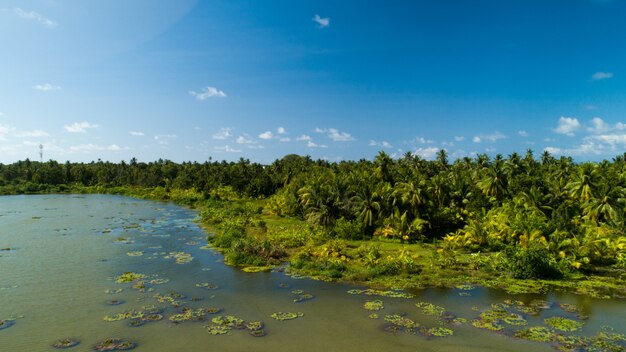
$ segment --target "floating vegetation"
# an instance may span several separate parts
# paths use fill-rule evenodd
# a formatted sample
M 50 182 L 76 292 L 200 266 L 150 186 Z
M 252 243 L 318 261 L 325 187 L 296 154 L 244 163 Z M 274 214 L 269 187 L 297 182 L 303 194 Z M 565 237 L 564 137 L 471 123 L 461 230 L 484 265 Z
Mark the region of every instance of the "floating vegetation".
M 253 321 L 245 324 L 247 330 L 253 331 L 262 330 L 264 326 L 264 325 L 262 322 L 258 321 Z
M 208 245 L 205 245 L 198 248 L 204 250 L 209 250 L 214 249 L 211 246 L 207 244 Z
M 127 325 L 130 327 L 139 327 L 144 325 L 145 323 L 145 321 L 141 319 L 133 319 L 129 321 Z
M 111 300 L 106 301 L 107 306 L 108 305 L 112 305 L 112 306 L 124 304 L 125 302 L 124 300 L 113 299 Z
M 139 310 L 131 309 L 115 315 L 111 316 L 108 315 L 104 317 L 103 316 L 103 320 L 109 322 L 119 321 L 129 319 L 142 319 L 145 313 L 144 312 Z
M 424 314 L 432 316 L 441 316 L 445 313 L 445 308 L 440 306 L 437 306 L 427 302 L 419 302 L 414 305 L 422 310 L 423 314 Z
M 291 293 L 296 294 L 300 294 L 304 293 L 304 291 L 299 289 L 291 291 Z
M 143 274 L 131 272 L 126 272 L 116 277 L 115 278 L 116 282 L 119 283 L 125 283 L 132 282 L 140 280 L 145 279 L 147 276 Z
M 93 348 L 94 351 L 102 352 L 107 351 L 119 351 L 130 350 L 136 347 L 137 345 L 136 343 L 131 341 L 118 338 L 108 338 L 95 345 Z
M 195 284 L 196 287 L 203 288 L 209 290 L 219 289 L 218 288 L 220 287 L 217 285 L 208 283 L 204 282 L 206 283 L 199 283 Z
M 280 288 L 286 289 L 291 287 L 291 285 L 287 283 L 281 283 L 278 285 L 279 287 Z
M 385 290 L 387 291 L 372 289 L 367 289 L 363 290 L 359 289 L 352 289 L 347 291 L 347 293 L 355 295 L 365 294 L 364 295 L 388 297 L 393 298 L 405 298 L 409 299 L 415 297 L 414 295 L 397 290 Z
M 456 286 L 456 288 L 460 290 L 467 291 L 474 290 L 476 287 L 470 284 L 461 284 Z
M 454 330 L 448 328 L 442 327 L 432 327 L 434 328 L 426 329 L 425 329 L 420 332 L 426 336 L 445 337 L 450 336 L 454 334 Z
M 185 296 L 181 294 L 174 292 L 170 292 L 170 293 L 166 295 L 162 295 L 158 293 L 153 296 L 159 304 L 160 303 L 168 303 L 172 305 L 174 307 L 178 307 L 183 303 L 179 301 L 179 299 L 183 299 Z
M 253 330 L 249 331 L 249 334 L 254 337 L 261 337 L 266 336 L 266 334 L 265 330 L 261 329 L 259 330 Z
M 366 301 L 363 306 L 363 308 L 367 310 L 374 311 L 382 310 L 384 307 L 383 302 L 380 300 L 376 300 L 372 301 Z
M 294 299 L 293 298 L 293 302 L 298 303 L 310 300 L 314 298 L 315 298 L 315 296 L 311 294 L 307 293 L 305 293 L 298 295 L 299 296 Z
M 380 316 L 376 313 L 371 313 L 368 317 L 368 318 L 373 319 L 378 319 L 379 317 Z
M 255 273 L 268 271 L 272 270 L 272 267 L 270 266 L 249 266 L 241 269 L 242 271 L 250 273 Z
M 130 244 L 134 243 L 134 241 L 128 238 L 123 237 L 119 237 L 114 240 L 115 243 Z
M 10 327 L 14 325 L 15 324 L 15 320 L 11 319 L 3 319 L 5 320 L 0 319 L 0 330 L 2 330 Z
M 197 245 L 200 243 L 196 241 L 189 241 L 185 243 L 185 245 L 189 245 L 194 246 L 192 245 Z
M 151 284 L 157 285 L 164 284 L 170 282 L 170 279 L 153 279 L 149 281 L 147 281 Z
M 159 321 L 163 319 L 164 318 L 162 314 L 154 313 L 156 314 L 149 314 L 143 317 L 143 320 L 148 321 Z
M 515 332 L 515 337 L 516 337 L 533 341 L 542 342 L 549 342 L 553 340 L 555 335 L 553 331 L 549 328 L 541 326 L 534 326 L 536 327 L 531 327 L 527 329 L 521 330 Z
M 514 313 L 510 313 L 510 314 L 503 318 L 502 321 L 509 325 L 518 326 L 524 326 L 528 324 L 527 320 L 522 317 L 521 315 Z
M 273 313 L 269 316 L 272 318 L 279 321 L 291 320 L 304 316 L 304 313 L 300 312 L 295 312 L 297 313 L 291 312 L 276 312 L 278 313 Z
M 392 315 L 385 315 L 384 320 L 390 323 L 387 327 L 386 325 L 385 330 L 392 332 L 399 331 L 403 330 L 407 332 L 412 332 L 419 327 L 419 323 L 416 322 L 399 314 Z
M 57 349 L 64 349 L 73 347 L 79 344 L 80 340 L 76 338 L 62 338 L 64 339 L 55 340 L 57 341 L 53 342 L 51 346 Z
M 570 319 L 565 318 L 561 317 L 552 317 L 544 319 L 544 322 L 549 326 L 560 331 L 570 332 L 580 330 L 584 324 L 584 323 Z
M 209 307 L 205 309 L 206 313 L 211 314 L 216 314 L 220 312 L 221 310 L 220 308 L 216 307 Z
M 222 335 L 229 334 L 231 329 L 228 327 L 220 325 L 211 325 L 207 326 L 207 332 L 211 334 L 212 335 Z
M 121 289 L 109 289 L 105 290 L 105 293 L 110 294 L 115 294 L 120 293 L 124 290 L 120 288 Z
M 202 321 L 206 320 L 205 315 L 206 317 L 206 310 L 202 308 L 195 309 L 187 308 L 183 308 L 182 313 L 173 315 L 167 318 L 172 322 L 177 324 L 188 321 Z
M 238 329 L 244 329 L 246 328 L 245 321 L 235 316 L 229 315 L 225 315 L 227 316 L 217 316 L 215 317 L 211 320 L 213 324 L 218 325 L 226 326 L 226 327 Z
M 169 254 L 165 256 L 164 255 L 164 259 L 175 259 L 175 263 L 178 264 L 185 264 L 190 262 L 194 259 L 191 255 L 191 254 L 183 252 L 169 252 Z

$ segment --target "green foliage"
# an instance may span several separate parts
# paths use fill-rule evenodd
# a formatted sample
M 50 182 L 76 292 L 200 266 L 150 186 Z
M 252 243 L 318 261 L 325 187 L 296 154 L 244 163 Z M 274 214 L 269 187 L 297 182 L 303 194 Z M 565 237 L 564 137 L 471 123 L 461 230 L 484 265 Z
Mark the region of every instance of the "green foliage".
M 521 248 L 517 249 L 512 255 L 509 261 L 512 276 L 517 279 L 558 279 L 563 277 L 563 273 L 554 257 L 550 255 L 549 251 L 545 248 L 536 246 L 523 249 Z

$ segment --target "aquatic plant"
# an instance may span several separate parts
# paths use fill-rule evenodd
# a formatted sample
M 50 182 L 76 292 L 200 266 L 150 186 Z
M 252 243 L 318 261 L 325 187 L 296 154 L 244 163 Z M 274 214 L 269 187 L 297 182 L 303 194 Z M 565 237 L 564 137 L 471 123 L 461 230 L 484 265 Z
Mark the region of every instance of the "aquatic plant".
M 503 318 L 502 321 L 508 325 L 519 326 L 527 325 L 528 324 L 527 320 L 522 317 L 521 315 L 514 313 L 510 313 L 510 314 Z
M 206 283 L 199 283 L 195 284 L 196 287 L 203 288 L 209 290 L 213 290 L 219 288 L 219 286 L 214 284 L 208 283 L 204 282 Z
M 164 278 L 162 279 L 153 279 L 149 281 L 147 281 L 151 284 L 157 285 L 164 284 L 170 282 L 170 279 Z
M 423 314 L 424 314 L 432 316 L 441 316 L 445 313 L 445 308 L 440 306 L 437 306 L 427 302 L 419 302 L 414 305 L 422 310 Z
M 145 274 L 136 273 L 132 272 L 126 272 L 116 277 L 115 278 L 116 282 L 119 283 L 125 283 L 132 282 L 144 279 L 147 277 Z
M 384 308 L 383 302 L 380 300 L 376 300 L 372 301 L 366 301 L 363 306 L 364 309 L 372 311 L 376 311 L 380 310 Z
M 144 253 L 141 251 L 131 251 L 126 253 L 127 255 L 128 256 L 133 257 L 142 256 Z
M 414 295 L 404 292 L 397 290 L 388 290 L 366 289 L 363 290 L 359 289 L 352 289 L 347 291 L 348 294 L 358 295 L 362 294 L 372 296 L 378 296 L 394 298 L 405 298 L 410 299 L 415 297 Z
M 57 349 L 64 349 L 73 347 L 79 344 L 80 340 L 76 338 L 64 338 L 54 341 L 51 346 Z
M 270 314 L 270 317 L 276 320 L 282 321 L 295 319 L 304 316 L 304 313 L 300 312 L 295 313 L 293 312 L 278 312 Z
M 558 330 L 567 332 L 576 331 L 582 328 L 584 323 L 570 319 L 565 318 L 561 317 L 552 317 L 544 319 L 544 322 L 549 326 L 553 328 Z
M 274 267 L 270 266 L 248 266 L 241 269 L 242 271 L 250 273 L 256 273 L 261 272 L 273 270 L 271 269 Z
M 304 293 L 304 291 L 299 289 L 291 291 L 291 293 L 296 294 L 300 294 Z
M 125 303 L 125 301 L 123 300 L 113 299 L 106 301 L 107 306 L 108 305 L 120 305 Z
M 385 315 L 384 320 L 392 324 L 385 329 L 387 330 L 392 331 L 404 330 L 408 332 L 412 332 L 412 331 L 420 326 L 419 323 L 416 322 L 399 314 L 392 315 Z
M 379 317 L 380 316 L 376 313 L 371 313 L 368 317 L 368 318 L 373 319 L 378 319 Z
M 516 337 L 533 341 L 542 342 L 549 342 L 553 340 L 555 335 L 553 331 L 549 328 L 541 326 L 537 326 L 522 330 L 515 331 L 515 337 Z
M 443 337 L 450 336 L 454 334 L 454 330 L 448 328 L 442 327 L 434 327 L 429 329 L 425 329 L 421 331 L 424 335 L 428 336 Z
M 254 337 L 261 337 L 266 336 L 266 334 L 265 330 L 261 329 L 257 330 L 253 330 L 249 331 L 249 334 Z
M 222 335 L 229 334 L 231 329 L 229 327 L 221 325 L 210 325 L 205 328 L 207 328 L 207 332 L 211 334 L 212 335 Z
M 190 262 L 194 259 L 191 255 L 191 254 L 183 252 L 168 252 L 170 253 L 162 258 L 167 259 L 175 259 L 175 263 L 178 264 L 185 264 Z
M 144 315 L 143 320 L 148 321 L 159 321 L 163 319 L 164 318 L 162 314 L 155 313 L 153 314 Z
M 291 285 L 287 283 L 280 283 L 279 285 L 279 289 L 280 288 L 286 289 L 291 287 Z
M 130 327 L 137 327 L 142 326 L 145 324 L 145 320 L 141 319 L 132 319 L 126 324 Z
M 134 349 L 137 345 L 136 343 L 131 341 L 118 338 L 109 338 L 102 341 L 93 347 L 94 351 L 100 352 L 113 351 L 121 351 Z
M 264 325 L 262 322 L 258 321 L 253 321 L 245 324 L 247 330 L 254 331 L 263 329 Z
M 305 293 L 298 295 L 299 296 L 294 299 L 293 298 L 293 302 L 298 303 L 310 300 L 314 298 L 315 298 L 315 296 L 311 294 L 307 293 Z
M 206 310 L 202 308 L 195 309 L 187 308 L 183 308 L 182 313 L 169 316 L 168 318 L 171 322 L 176 323 L 180 323 L 188 321 L 205 321 Z
M 115 294 L 119 293 L 123 291 L 123 289 L 109 289 L 105 290 L 105 293 L 110 294 Z
M 209 307 L 205 309 L 206 313 L 211 314 L 216 314 L 220 312 L 221 310 L 220 308 L 216 307 Z

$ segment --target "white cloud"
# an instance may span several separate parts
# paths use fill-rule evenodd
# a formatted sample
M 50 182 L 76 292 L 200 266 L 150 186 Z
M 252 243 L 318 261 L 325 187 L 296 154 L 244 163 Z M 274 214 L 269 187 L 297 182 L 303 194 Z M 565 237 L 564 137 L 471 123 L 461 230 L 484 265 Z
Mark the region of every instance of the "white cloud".
M 434 143 L 434 141 L 423 137 L 416 137 L 411 140 L 410 140 L 406 143 L 413 144 L 430 144 Z
M 313 139 L 310 136 L 303 134 L 295 139 L 297 140 L 295 141 L 310 141 Z
M 230 146 L 226 145 L 224 146 L 218 146 L 214 147 L 214 150 L 220 152 L 238 153 L 242 151 L 241 150 L 232 148 Z
M 393 148 L 393 146 L 389 143 L 386 141 L 384 141 L 378 142 L 370 139 L 369 146 L 383 148 Z
M 11 133 L 16 129 L 11 126 L 5 125 L 0 124 L 0 141 L 2 141 L 6 140 L 6 136 Z
M 325 18 L 320 17 L 318 14 L 315 14 L 312 20 L 318 24 L 320 28 L 324 28 L 329 26 L 330 22 L 330 18 L 327 17 Z
M 86 121 L 82 121 L 84 122 L 77 122 L 70 125 L 67 125 L 63 127 L 69 132 L 74 133 L 86 133 L 87 129 L 91 129 L 99 127 L 100 126 L 96 124 L 92 124 Z
M 115 151 L 128 150 L 128 147 L 121 147 L 115 144 L 112 144 L 108 146 L 102 146 L 95 144 L 83 144 L 74 146 L 70 146 L 69 149 L 71 152 L 86 153 L 96 151 Z
M 33 130 L 31 131 L 24 131 L 16 133 L 16 137 L 21 138 L 29 138 L 46 137 L 50 135 L 46 132 L 42 130 Z
M 197 99 L 202 101 L 213 97 L 215 97 L 224 98 L 228 96 L 222 91 L 217 89 L 217 88 L 208 86 L 210 87 L 206 87 L 203 91 L 197 92 L 193 91 L 189 91 L 189 93 Z
M 609 79 L 613 77 L 614 76 L 613 73 L 609 72 L 602 72 L 600 71 L 593 74 L 592 77 L 593 80 L 600 80 Z
M 282 137 L 278 140 L 281 142 L 287 142 L 291 141 L 291 138 L 287 137 Z
M 286 134 L 286 129 L 283 127 L 278 127 L 277 130 L 278 134 Z
M 46 84 L 41 84 L 33 86 L 33 89 L 46 92 L 49 91 L 54 91 L 63 89 L 61 87 L 57 85 L 53 85 L 49 83 L 44 83 Z
M 213 139 L 220 140 L 224 140 L 232 136 L 231 131 L 233 130 L 230 128 L 221 128 L 218 132 L 213 135 Z
M 615 134 L 606 134 L 595 136 L 593 138 L 611 145 L 619 144 L 626 145 L 626 134 L 617 134 L 613 133 Z
M 463 136 L 455 136 L 454 139 L 455 141 L 459 142 L 464 140 L 466 138 Z
M 257 143 L 257 142 L 253 140 L 246 134 L 242 135 L 241 135 L 236 139 L 236 143 L 241 144 L 253 144 Z
M 353 141 L 355 140 L 350 134 L 345 132 L 341 132 L 334 128 L 330 128 L 328 131 L 328 137 L 334 141 L 339 142 Z
M 472 141 L 476 143 L 480 143 L 484 141 L 488 141 L 493 143 L 497 141 L 498 140 L 506 138 L 506 136 L 501 133 L 496 131 L 495 133 L 489 134 L 483 134 L 477 135 L 472 138 Z
M 317 126 L 314 130 L 315 133 L 325 133 L 326 131 L 325 129 L 317 128 Z
M 604 133 L 610 130 L 610 126 L 600 118 L 598 117 L 594 117 L 591 121 L 592 126 L 591 127 L 587 127 L 587 131 L 588 131 L 592 133 Z
M 518 130 L 518 134 L 522 137 L 528 137 L 529 135 L 529 133 L 528 132 L 524 130 L 520 130 L 519 132 Z
M 157 142 L 158 144 L 163 145 L 169 145 L 169 143 L 172 139 L 176 139 L 178 136 L 174 134 L 163 134 L 159 135 L 155 135 L 154 138 Z
M 133 136 L 144 136 L 145 134 L 143 132 L 137 131 L 129 131 L 129 134 Z
M 434 159 L 439 150 L 438 148 L 434 147 L 428 147 L 424 148 L 419 148 L 415 149 L 413 153 L 427 160 L 431 160 Z
M 259 138 L 266 140 L 272 139 L 275 138 L 275 137 L 271 131 L 266 131 L 258 135 L 258 139 Z
M 323 144 L 319 145 L 315 143 L 314 142 L 309 140 L 307 143 L 307 147 L 310 148 L 327 148 L 327 146 Z
M 564 117 L 560 117 L 558 127 L 553 131 L 560 134 L 564 134 L 568 136 L 574 136 L 575 133 L 581 126 L 577 118 Z
M 51 20 L 34 11 L 26 11 L 20 8 L 13 8 L 13 12 L 19 17 L 26 20 L 32 20 L 36 21 L 45 27 L 49 28 L 53 28 L 57 26 L 57 22 Z

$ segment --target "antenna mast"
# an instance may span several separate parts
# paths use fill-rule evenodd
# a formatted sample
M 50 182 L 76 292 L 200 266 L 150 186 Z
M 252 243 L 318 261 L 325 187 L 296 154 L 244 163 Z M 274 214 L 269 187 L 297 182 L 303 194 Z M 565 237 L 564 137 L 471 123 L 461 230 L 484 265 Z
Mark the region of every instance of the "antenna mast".
M 40 144 L 39 146 L 39 150 L 40 162 L 43 163 L 43 144 Z

